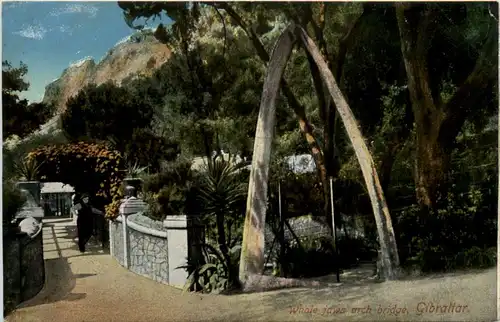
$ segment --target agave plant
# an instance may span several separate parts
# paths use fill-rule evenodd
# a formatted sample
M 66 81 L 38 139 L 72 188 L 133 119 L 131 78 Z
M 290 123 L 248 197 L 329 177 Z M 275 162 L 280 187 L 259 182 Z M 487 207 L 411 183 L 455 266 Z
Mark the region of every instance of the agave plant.
M 24 180 L 29 181 L 36 181 L 39 175 L 40 169 L 44 162 L 38 162 L 33 159 L 19 159 L 14 162 L 14 167 L 13 165 L 15 175 Z
M 188 258 L 187 265 L 178 267 L 186 270 L 190 273 L 183 289 L 184 292 L 189 290 L 200 291 L 206 293 L 218 293 L 238 286 L 238 281 L 232 273 L 237 270 L 241 248 L 241 246 L 237 245 L 228 250 L 229 259 L 228 263 L 224 257 L 221 250 L 208 244 L 201 244 L 204 254 L 205 263 L 196 263 Z
M 132 165 L 133 164 L 130 164 L 127 170 L 127 174 L 129 177 L 136 178 L 146 173 L 148 166 L 141 167 L 137 162 Z
M 207 220 L 211 221 L 215 218 L 215 226 L 217 233 L 217 242 L 220 254 L 227 267 L 230 267 L 229 263 L 231 262 L 230 253 L 231 242 L 230 237 L 231 226 L 227 227 L 228 239 L 226 236 L 226 219 L 233 219 L 236 217 L 243 216 L 246 187 L 245 183 L 241 180 L 240 173 L 243 165 L 234 163 L 230 160 L 216 159 L 206 164 L 201 174 L 201 183 L 199 189 L 199 199 L 202 204 L 203 213 L 203 217 Z M 238 274 L 233 269 L 229 269 L 228 274 L 229 280 L 235 280 L 234 274 Z

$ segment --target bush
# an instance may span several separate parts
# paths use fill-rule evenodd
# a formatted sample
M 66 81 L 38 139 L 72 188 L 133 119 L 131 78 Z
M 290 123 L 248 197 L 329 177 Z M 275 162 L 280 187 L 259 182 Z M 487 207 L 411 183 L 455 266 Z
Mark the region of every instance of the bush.
M 136 95 L 133 91 L 117 86 L 111 82 L 107 82 L 98 86 L 94 84 L 88 85 L 78 92 L 78 94 L 68 99 L 67 103 L 67 107 L 61 118 L 62 127 L 68 138 L 74 140 L 88 139 L 107 140 L 111 138 L 116 142 L 118 151 L 125 152 L 125 145 L 131 141 L 135 129 L 142 128 L 146 129 L 150 128 L 154 111 L 152 106 L 144 101 L 143 97 Z
M 316 216 L 324 216 L 323 207 L 324 202 L 322 189 L 318 182 L 316 173 L 295 174 L 290 171 L 277 171 L 270 173 L 269 197 L 271 202 L 277 203 L 278 197 L 278 183 L 281 183 L 282 210 L 284 215 L 288 218 L 303 216 L 309 214 Z
M 144 129 L 135 129 L 129 142 L 127 142 L 124 148 L 124 154 L 131 162 L 129 163 L 137 164 L 141 166 L 147 166 L 150 171 L 155 172 L 159 171 L 161 162 L 165 160 L 167 161 L 171 161 L 175 160 L 180 151 L 178 144 L 168 141 L 163 137 L 156 136 L 148 130 Z
M 106 217 L 112 219 L 118 216 L 118 207 L 116 206 L 122 198 L 121 184 L 125 174 L 124 165 L 120 154 L 116 151 L 109 150 L 105 145 L 80 142 L 79 143 L 42 147 L 33 151 L 28 154 L 28 160 L 36 161 L 40 164 L 38 180 L 49 182 L 53 181 L 66 183 L 74 187 L 76 192 L 83 193 L 88 193 L 96 197 L 95 202 L 95 207 L 103 207 L 107 204 L 106 211 Z
M 491 196 L 476 188 L 471 186 L 468 193 L 459 193 L 453 190 L 449 193 L 445 204 L 436 211 L 422 210 L 415 206 L 411 207 L 404 211 L 397 213 L 395 231 L 399 232 L 398 244 L 401 261 L 405 266 L 416 266 L 424 272 L 466 268 L 478 268 L 495 264 L 496 256 L 490 249 L 496 245 L 496 223 L 493 215 L 494 211 L 490 206 L 485 206 L 485 200 L 491 200 Z
M 202 168 L 199 174 L 199 181 L 197 193 L 202 217 L 205 224 L 208 228 L 207 237 L 216 240 L 221 234 L 225 234 L 224 241 L 219 238 L 219 242 L 227 243 L 230 247 L 236 243 L 241 241 L 245 210 L 245 206 L 247 191 L 247 185 L 246 183 L 247 173 L 243 171 L 243 164 L 234 164 L 226 160 L 218 159 Z
M 285 250 L 284 260 L 286 276 L 287 275 L 294 278 L 315 277 L 327 275 L 333 272 L 336 266 L 335 261 L 335 256 L 333 244 L 331 238 L 321 237 L 323 238 L 300 238 L 300 246 L 294 239 Z
M 242 227 L 244 219 L 244 209 L 246 193 L 246 186 L 242 180 L 246 180 L 249 173 L 242 171 L 242 165 L 219 159 L 215 159 L 194 175 L 192 171 L 190 176 L 181 174 L 188 172 L 179 164 L 180 169 L 172 179 L 175 184 L 180 185 L 178 179 L 188 177 L 192 184 L 181 193 L 172 185 L 162 188 L 168 198 L 168 203 L 164 203 L 163 209 L 172 211 L 175 206 L 171 196 L 180 196 L 175 201 L 182 203 L 177 207 L 186 210 L 186 204 L 197 204 L 196 209 L 190 208 L 190 214 L 196 213 L 205 225 L 206 229 L 205 243 L 203 243 L 204 259 L 198 262 L 191 260 L 185 268 L 190 275 L 185 289 L 207 292 L 218 292 L 238 287 L 238 273 L 240 248 L 239 244 L 242 238 Z M 148 183 L 148 187 L 154 186 L 159 189 L 158 179 Z M 163 175 L 167 178 L 167 172 Z
M 13 178 L 17 175 L 15 167 L 17 163 L 25 158 L 29 152 L 41 147 L 50 145 L 51 146 L 64 144 L 68 143 L 61 131 L 56 131 L 52 133 L 40 135 L 40 134 L 31 136 L 27 139 L 17 142 L 10 146 L 4 143 L 3 150 L 3 174 L 4 180 Z
M 155 220 L 164 220 L 167 215 L 195 214 L 199 212 L 199 208 L 196 199 L 196 173 L 191 170 L 191 162 L 181 160 L 168 163 L 160 173 L 145 176 L 143 184 L 144 198 L 149 208 L 145 215 Z
M 3 182 L 3 204 L 2 219 L 4 230 L 4 234 L 8 231 L 8 227 L 12 227 L 11 223 L 15 216 L 24 204 L 25 200 L 24 196 L 21 194 L 20 190 L 15 187 L 14 183 L 8 182 Z
M 342 237 L 337 240 L 337 245 L 339 252 L 339 261 L 342 268 L 346 268 L 351 267 L 357 265 L 361 261 L 371 261 L 377 258 L 377 249 L 371 246 L 369 241 L 364 238 L 348 238 Z
M 184 291 L 190 290 L 191 291 L 207 293 L 218 293 L 239 287 L 239 282 L 237 278 L 237 273 L 239 266 L 239 261 L 241 250 L 241 245 L 236 245 L 229 249 L 229 262 L 225 261 L 221 249 L 207 244 L 203 244 L 204 255 L 203 262 L 188 261 L 187 265 L 180 267 L 186 269 L 189 274 L 188 278 L 184 287 Z

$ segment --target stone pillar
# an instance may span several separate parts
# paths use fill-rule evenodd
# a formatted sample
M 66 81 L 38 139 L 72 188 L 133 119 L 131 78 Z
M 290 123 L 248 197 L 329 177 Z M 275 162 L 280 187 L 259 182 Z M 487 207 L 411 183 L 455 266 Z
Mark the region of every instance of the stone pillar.
M 164 220 L 163 225 L 167 230 L 168 259 L 169 279 L 169 285 L 176 287 L 183 288 L 188 278 L 188 274 L 186 270 L 178 267 L 186 265 L 186 260 L 188 257 L 188 233 L 187 216 L 183 215 L 177 216 L 169 216 Z
M 108 225 L 109 241 L 110 255 L 113 257 L 115 257 L 114 248 L 114 233 L 112 231 L 114 225 L 111 223 Z
M 120 206 L 119 211 L 122 221 L 124 253 L 124 267 L 129 269 L 129 250 L 130 250 L 128 229 L 127 224 L 127 217 L 132 214 L 134 214 L 145 210 L 146 204 L 142 200 L 135 197 L 130 197 L 123 200 Z
M 123 241 L 124 248 L 123 246 L 124 254 L 124 261 L 123 263 L 125 268 L 129 268 L 129 258 L 130 260 L 129 253 L 129 249 L 130 245 L 129 242 L 129 238 L 127 226 L 127 218 L 128 214 L 122 213 L 121 215 L 122 223 L 123 235 L 122 233 L 123 239 L 122 243 Z

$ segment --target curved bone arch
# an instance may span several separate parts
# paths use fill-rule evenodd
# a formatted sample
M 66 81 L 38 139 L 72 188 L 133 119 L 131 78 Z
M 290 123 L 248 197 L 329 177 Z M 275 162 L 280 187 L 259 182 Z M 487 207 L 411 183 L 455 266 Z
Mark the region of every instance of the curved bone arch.
M 388 280 L 396 279 L 399 274 L 399 259 L 394 232 L 390 215 L 373 160 L 354 116 L 317 46 L 302 27 L 292 23 L 284 31 L 280 36 L 273 50 L 268 66 L 262 94 L 255 137 L 251 171 L 250 176 L 240 264 L 240 280 L 243 284 L 251 275 L 261 275 L 264 268 L 264 232 L 266 213 L 269 167 L 276 117 L 276 104 L 280 83 L 286 66 L 294 46 L 298 42 L 311 55 L 334 102 L 348 136 L 354 149 L 363 174 L 371 202 L 378 232 L 381 258 L 379 260 L 381 277 Z

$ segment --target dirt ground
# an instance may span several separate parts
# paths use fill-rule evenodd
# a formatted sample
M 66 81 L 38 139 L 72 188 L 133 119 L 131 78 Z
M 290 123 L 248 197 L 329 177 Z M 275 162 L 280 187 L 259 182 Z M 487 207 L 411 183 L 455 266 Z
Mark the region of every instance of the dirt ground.
M 131 321 L 306 321 L 494 321 L 496 317 L 496 269 L 466 272 L 380 283 L 370 278 L 372 267 L 364 267 L 344 273 L 341 277 L 341 283 L 321 288 L 302 288 L 236 295 L 204 295 L 188 293 L 137 275 L 120 266 L 112 257 L 95 246 L 91 246 L 88 253 L 80 254 L 77 249 L 74 223 L 62 220 L 54 220 L 47 223 L 43 231 L 47 278 L 46 286 L 35 298 L 24 303 L 5 319 L 10 322 L 19 321 L 67 322 L 78 321 Z

